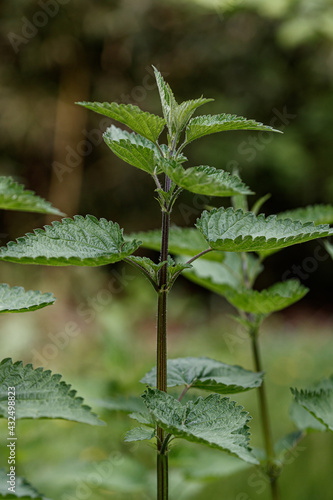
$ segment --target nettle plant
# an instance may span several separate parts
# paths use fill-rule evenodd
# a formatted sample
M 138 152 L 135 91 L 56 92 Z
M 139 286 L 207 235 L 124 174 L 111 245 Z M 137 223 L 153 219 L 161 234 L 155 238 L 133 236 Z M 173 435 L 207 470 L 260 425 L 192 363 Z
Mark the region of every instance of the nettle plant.
M 258 340 L 259 325 L 271 313 L 290 305 L 303 297 L 308 290 L 295 280 L 286 281 L 261 292 L 253 290 L 255 279 L 261 271 L 264 257 L 285 247 L 333 234 L 329 225 L 297 221 L 285 217 L 257 215 L 263 199 L 251 211 L 247 211 L 246 196 L 254 193 L 237 176 L 210 166 L 196 166 L 185 169 L 184 149 L 193 141 L 213 133 L 235 130 L 278 131 L 255 121 L 228 114 L 192 116 L 197 109 L 212 100 L 203 97 L 178 104 L 169 86 L 155 68 L 155 74 L 163 111 L 164 118 L 143 111 L 133 105 L 82 102 L 78 104 L 122 123 L 134 132 L 129 132 L 112 125 L 104 134 L 104 141 L 118 157 L 150 175 L 155 183 L 155 193 L 161 209 L 162 221 L 161 230 L 124 236 L 119 224 L 91 216 L 66 218 L 11 242 L 0 250 L 0 260 L 19 263 L 61 266 L 98 266 L 124 261 L 140 270 L 153 286 L 157 296 L 157 365 L 141 380 L 147 387 L 142 397 L 145 410 L 130 415 L 141 424 L 127 433 L 126 441 L 152 440 L 156 444 L 157 466 L 157 500 L 168 499 L 168 455 L 171 442 L 178 438 L 207 445 L 232 454 L 249 464 L 259 466 L 268 475 L 274 500 L 278 499 L 277 479 L 281 466 L 272 441 Z M 239 311 L 238 319 L 247 329 L 250 335 L 255 363 L 255 372 L 204 357 L 189 357 L 167 360 L 167 300 L 174 283 L 182 273 L 189 278 L 226 297 Z M 205 210 L 193 228 L 169 227 L 173 206 L 183 190 L 206 196 L 232 197 L 233 207 Z M 49 414 L 38 405 L 35 413 L 24 413 L 25 404 L 29 398 L 25 393 L 25 377 L 33 376 L 35 392 L 42 384 L 42 378 L 47 372 L 5 360 L 0 374 L 3 391 L 10 385 L 23 384 L 22 399 L 18 390 L 17 413 L 24 417 L 45 417 L 68 418 L 68 411 Z M 250 448 L 249 415 L 242 407 L 225 395 L 251 390 L 259 390 L 262 424 L 266 448 L 265 452 L 256 453 Z M 71 417 L 75 420 L 98 423 L 98 419 L 62 385 L 63 392 L 77 403 Z M 158 250 L 161 255 L 157 264 L 148 258 L 132 255 L 141 245 Z M 311 413 L 316 413 L 304 403 L 308 393 L 295 391 L 296 400 Z M 191 396 L 191 388 L 210 392 L 207 397 Z M 177 396 L 168 393 L 168 387 L 184 387 Z M 159 138 L 166 127 L 167 131 L 167 144 L 160 143 Z M 329 426 L 322 414 L 317 416 L 325 429 Z M 79 410 L 86 420 L 77 418 Z M 298 434 L 288 441 L 296 442 Z M 325 400 L 322 390 L 319 397 Z M 48 399 L 52 403 L 52 391 Z

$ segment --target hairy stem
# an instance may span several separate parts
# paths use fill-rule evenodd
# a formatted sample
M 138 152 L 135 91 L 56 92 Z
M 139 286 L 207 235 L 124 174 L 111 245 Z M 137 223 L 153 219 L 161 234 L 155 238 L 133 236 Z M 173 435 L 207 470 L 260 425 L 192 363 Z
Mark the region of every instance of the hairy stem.
M 167 302 L 168 288 L 167 263 L 160 269 L 159 281 L 157 327 L 157 388 L 161 391 L 167 392 Z M 157 466 L 158 500 L 168 500 L 168 459 L 166 446 L 163 446 L 165 438 L 163 429 L 157 426 L 157 445 L 158 451 L 157 462 Z M 169 232 L 170 224 L 170 215 L 169 211 L 162 211 L 162 235 L 160 261 L 167 261 L 168 253 Z M 166 175 L 165 184 L 165 191 L 170 190 L 170 180 Z
M 275 463 L 275 455 L 270 420 L 269 416 L 265 382 L 263 381 L 262 385 L 258 388 L 260 412 L 261 416 L 264 441 L 267 459 L 267 473 L 270 480 L 271 492 L 273 500 L 279 500 L 280 498 L 277 481 L 278 473 Z M 258 339 L 258 329 L 254 328 L 251 333 L 252 352 L 254 360 L 255 368 L 257 372 L 263 371 Z

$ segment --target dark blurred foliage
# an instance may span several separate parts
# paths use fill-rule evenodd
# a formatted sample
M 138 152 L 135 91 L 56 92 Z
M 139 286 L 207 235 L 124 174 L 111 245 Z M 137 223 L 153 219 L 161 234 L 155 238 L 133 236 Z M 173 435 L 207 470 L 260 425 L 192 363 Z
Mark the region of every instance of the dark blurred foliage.
M 267 214 L 319 202 L 333 202 L 332 142 L 333 116 L 333 9 L 330 1 L 290 0 L 220 0 L 174 1 L 40 0 L 4 0 L 0 6 L 2 40 L 0 50 L 0 118 L 1 174 L 11 175 L 52 202 L 69 215 L 90 213 L 117 221 L 128 230 L 153 228 L 160 224 L 159 208 L 153 196 L 153 184 L 148 176 L 118 160 L 101 141 L 101 133 L 109 121 L 74 105 L 74 101 L 85 100 L 131 102 L 150 112 L 160 113 L 158 94 L 152 76 L 151 64 L 157 65 L 171 85 L 178 100 L 204 96 L 216 99 L 201 112 L 214 113 L 224 112 L 238 114 L 270 124 L 284 131 L 284 135 L 247 132 L 233 132 L 211 136 L 192 145 L 186 152 L 190 165 L 207 164 L 230 170 L 238 169 L 241 176 L 257 193 L 253 200 L 269 192 L 272 196 L 263 209 Z M 315 243 L 279 254 L 267 261 L 268 280 L 280 280 L 283 272 L 314 253 Z M 2 216 L 2 231 L 11 239 L 46 222 L 40 215 L 7 213 Z M 178 225 L 193 224 L 206 200 L 184 193 L 174 213 L 174 220 Z M 327 262 L 319 264 L 320 269 L 304 280 L 315 288 L 331 288 Z M 319 291 L 314 297 L 321 301 L 322 297 Z M 209 204 L 222 202 L 210 199 Z

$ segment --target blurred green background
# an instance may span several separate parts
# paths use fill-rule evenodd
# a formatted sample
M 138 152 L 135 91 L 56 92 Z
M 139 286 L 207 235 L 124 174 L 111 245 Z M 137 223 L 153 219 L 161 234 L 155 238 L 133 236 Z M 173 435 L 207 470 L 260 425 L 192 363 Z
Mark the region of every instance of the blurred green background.
M 273 195 L 263 208 L 267 214 L 313 203 L 333 203 L 333 171 L 330 164 L 333 152 L 333 6 L 330 0 L 180 0 L 174 1 L 40 0 L 3 0 L 0 5 L 1 29 L 0 60 L 0 175 L 11 175 L 69 215 L 89 213 L 119 222 L 127 231 L 158 228 L 161 213 L 153 195 L 153 184 L 148 176 L 118 160 L 100 139 L 109 121 L 74 105 L 75 101 L 87 100 L 129 102 L 155 113 L 161 113 L 151 65 L 156 65 L 171 85 L 179 101 L 204 95 L 215 99 L 203 113 L 235 113 L 270 124 L 284 131 L 284 136 L 239 132 L 215 135 L 193 144 L 186 152 L 191 165 L 208 164 L 229 170 L 237 167 L 243 180 L 257 193 L 250 203 L 268 192 Z M 30 314 L 2 316 L 0 345 L 3 358 L 8 356 L 60 372 L 98 410 L 95 399 L 118 394 L 139 394 L 142 389 L 137 381 L 155 362 L 155 297 L 148 283 L 120 264 L 109 269 L 37 268 L 1 264 L 2 282 L 54 292 L 58 299 L 55 306 Z M 153 468 L 153 451 L 146 445 L 134 447 L 121 442 L 130 422 L 125 415 L 103 411 L 102 415 L 109 425 L 102 429 L 60 422 L 20 422 L 19 471 L 52 498 L 67 500 L 85 498 L 150 499 L 145 466 Z M 317 243 L 309 243 L 271 256 L 259 287 L 278 281 L 288 270 L 312 289 L 302 303 L 266 322 L 263 343 L 276 440 L 294 428 L 288 418 L 289 386 L 302 386 L 332 372 L 332 263 L 327 257 L 308 271 L 306 258 L 315 254 Z M 170 356 L 205 355 L 251 368 L 248 343 L 226 314 L 232 311 L 222 300 L 180 279 L 170 303 Z M 175 472 L 173 498 L 249 500 L 269 498 L 269 492 L 249 469 L 241 471 L 239 475 L 210 482 L 184 481 L 181 464 L 199 475 L 200 464 L 220 462 L 222 454 L 213 451 L 207 456 L 205 448 L 179 445 L 170 458 Z M 297 460 L 288 466 L 281 479 L 284 500 L 331 500 L 332 435 L 308 435 Z M 0 213 L 2 244 L 50 221 L 40 214 Z M 179 225 L 192 225 L 207 201 L 185 193 L 174 210 L 173 221 Z M 105 460 L 114 470 L 97 490 L 83 490 L 89 462 Z M 260 446 L 255 392 L 237 398 L 253 415 L 254 446 Z M 71 320 L 81 328 L 78 336 L 69 340 L 64 331 Z M 1 463 L 6 460 L 6 450 L 1 449 Z

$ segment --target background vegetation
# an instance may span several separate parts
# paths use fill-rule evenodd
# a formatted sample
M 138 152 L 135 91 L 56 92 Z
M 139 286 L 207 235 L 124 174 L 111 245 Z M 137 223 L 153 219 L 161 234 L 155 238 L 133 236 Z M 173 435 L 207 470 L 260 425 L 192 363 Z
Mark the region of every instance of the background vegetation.
M 333 8 L 330 0 L 215 0 L 141 1 L 73 0 L 54 2 L 54 10 L 46 11 L 45 2 L 3 0 L 0 7 L 2 41 L 0 47 L 0 175 L 12 175 L 69 215 L 89 213 L 119 222 L 128 231 L 158 227 L 159 212 L 148 177 L 118 160 L 102 142 L 101 135 L 108 121 L 72 104 L 81 100 L 131 102 L 151 112 L 160 113 L 157 91 L 152 77 L 151 64 L 158 66 L 180 100 L 202 95 L 215 98 L 206 111 L 242 114 L 284 130 L 284 136 L 240 132 L 213 136 L 189 148 L 191 165 L 208 164 L 229 170 L 239 168 L 243 180 L 257 192 L 254 200 L 268 192 L 273 195 L 264 207 L 266 214 L 319 202 L 332 203 L 333 189 L 332 153 L 333 103 Z M 120 393 L 137 394 L 142 390 L 137 381 L 154 363 L 154 306 L 149 284 L 140 280 L 132 270 L 119 265 L 108 269 L 44 269 L 1 264 L 2 281 L 53 292 L 60 298 L 54 307 L 29 314 L 1 317 L 1 358 L 8 356 L 61 372 L 98 409 L 95 399 Z M 302 385 L 332 373 L 332 265 L 329 259 L 311 265 L 306 259 L 314 255 L 317 242 L 270 256 L 263 286 L 280 279 L 288 270 L 312 289 L 310 296 L 284 315 L 267 324 L 264 344 L 272 407 L 276 417 L 275 434 L 277 439 L 294 428 L 285 415 L 290 401 L 288 386 Z M 151 450 L 144 445 L 135 451 L 118 438 L 130 426 L 127 417 L 106 411 L 102 414 L 109 424 L 104 430 L 60 422 L 20 422 L 20 472 L 52 498 L 65 499 L 87 476 L 83 467 L 90 462 L 111 459 L 114 469 L 113 482 L 90 494 L 91 498 L 148 498 L 143 472 L 131 461 L 138 452 L 141 464 L 153 467 Z M 180 280 L 170 305 L 170 356 L 205 355 L 251 367 L 247 341 L 224 313 L 231 311 L 222 300 Z M 331 435 L 309 435 L 297 461 L 291 463 L 281 479 L 285 499 L 331 499 L 329 484 L 333 456 Z M 257 478 L 251 479 L 252 470 L 242 470 L 240 480 L 233 477 L 204 485 L 174 477 L 174 498 L 228 498 L 232 500 L 269 499 L 268 488 L 261 490 Z M 1 215 L 1 241 L 6 242 L 50 221 L 37 214 L 5 213 Z M 206 200 L 185 193 L 173 214 L 177 225 L 192 225 Z M 184 464 L 198 473 L 198 463 L 217 463 L 222 454 L 214 452 L 203 461 L 195 461 L 195 450 L 179 447 L 173 456 L 174 466 Z M 256 401 L 252 393 L 237 398 L 254 415 L 253 432 L 256 428 Z M 65 332 L 69 322 L 76 323 L 78 334 L 72 338 Z M 122 481 L 120 471 L 130 470 L 131 482 L 125 492 L 128 475 Z M 1 451 L 1 464 L 7 455 Z

